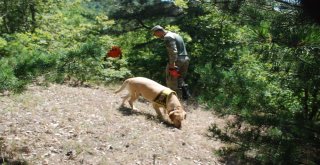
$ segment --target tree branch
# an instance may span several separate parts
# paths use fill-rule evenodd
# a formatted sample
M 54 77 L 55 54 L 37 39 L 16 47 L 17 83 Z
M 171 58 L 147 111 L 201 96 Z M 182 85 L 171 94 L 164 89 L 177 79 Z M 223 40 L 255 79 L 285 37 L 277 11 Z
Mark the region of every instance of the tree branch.
M 136 18 L 137 22 L 143 27 L 147 29 L 150 29 L 151 27 L 146 26 L 140 18 Z

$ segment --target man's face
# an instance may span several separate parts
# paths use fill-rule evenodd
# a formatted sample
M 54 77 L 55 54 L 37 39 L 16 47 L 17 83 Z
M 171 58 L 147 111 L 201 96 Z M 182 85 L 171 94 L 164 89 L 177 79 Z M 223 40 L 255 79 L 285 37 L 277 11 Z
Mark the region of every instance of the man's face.
M 162 33 L 164 32 L 161 31 L 156 31 L 152 34 L 158 38 L 162 38 L 163 37 Z

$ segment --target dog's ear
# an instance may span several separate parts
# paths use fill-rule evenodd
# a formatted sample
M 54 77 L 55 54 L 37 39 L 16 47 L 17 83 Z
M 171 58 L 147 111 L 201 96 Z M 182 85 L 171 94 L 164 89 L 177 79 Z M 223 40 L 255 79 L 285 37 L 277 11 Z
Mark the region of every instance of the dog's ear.
M 176 108 L 174 108 L 169 114 L 169 116 L 173 114 L 177 111 L 179 110 Z
M 174 110 L 169 113 L 169 117 L 174 114 L 176 110 Z
M 175 116 L 174 115 L 177 111 L 175 107 L 174 110 L 169 113 L 169 115 L 168 115 L 171 120 L 174 120 Z

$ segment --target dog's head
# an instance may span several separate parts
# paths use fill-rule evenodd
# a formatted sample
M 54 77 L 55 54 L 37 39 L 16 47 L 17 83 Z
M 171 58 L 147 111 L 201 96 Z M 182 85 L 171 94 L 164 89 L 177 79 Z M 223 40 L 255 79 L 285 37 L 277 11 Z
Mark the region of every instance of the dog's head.
M 180 129 L 182 124 L 182 122 L 185 118 L 186 120 L 186 113 L 183 109 L 182 107 L 176 107 L 178 108 L 174 108 L 174 110 L 169 113 L 169 118 L 170 118 L 172 122 L 175 127 Z

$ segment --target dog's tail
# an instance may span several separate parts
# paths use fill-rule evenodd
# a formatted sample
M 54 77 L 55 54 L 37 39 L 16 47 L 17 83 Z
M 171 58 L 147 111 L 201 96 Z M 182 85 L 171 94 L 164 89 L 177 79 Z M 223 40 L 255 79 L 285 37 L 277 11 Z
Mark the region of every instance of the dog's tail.
M 122 91 L 127 85 L 129 81 L 127 80 L 125 80 L 120 88 L 114 92 L 116 94 Z

